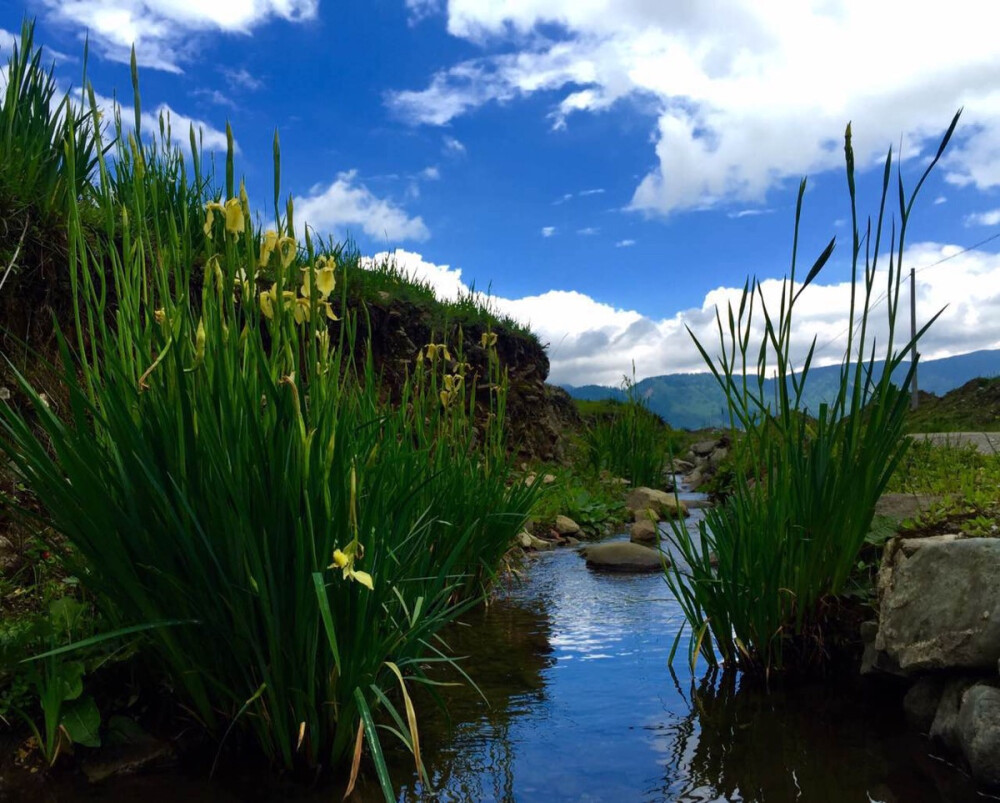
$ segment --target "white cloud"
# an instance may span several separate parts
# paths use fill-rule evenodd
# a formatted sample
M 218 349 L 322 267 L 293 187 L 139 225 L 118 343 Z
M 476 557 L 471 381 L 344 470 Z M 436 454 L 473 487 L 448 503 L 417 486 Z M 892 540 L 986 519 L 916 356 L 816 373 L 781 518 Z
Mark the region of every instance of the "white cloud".
M 554 290 L 518 299 L 492 297 L 494 307 L 530 326 L 549 347 L 551 370 L 549 381 L 577 385 L 591 383 L 617 385 L 634 360 L 638 378 L 668 373 L 705 371 L 705 366 L 685 329 L 689 326 L 713 354 L 717 350 L 716 305 L 738 304 L 742 288 L 720 287 L 708 292 L 700 306 L 681 310 L 661 319 L 645 316 L 636 311 L 615 307 L 574 291 Z M 909 248 L 906 262 L 920 268 L 950 256 L 949 261 L 917 273 L 917 321 L 925 322 L 944 306 L 948 305 L 919 348 L 924 359 L 935 359 L 984 348 L 1000 348 L 1000 254 L 961 251 L 959 246 L 924 243 Z M 815 282 L 800 296 L 794 327 L 793 358 L 801 361 L 814 336 L 818 340 L 817 365 L 839 362 L 846 344 L 851 286 L 845 283 L 826 285 Z M 469 291 L 460 269 L 428 262 L 418 253 L 395 251 L 397 264 L 431 284 L 442 298 L 453 299 Z M 885 302 L 880 303 L 873 314 L 879 344 L 885 343 Z M 776 308 L 781 286 L 779 280 L 767 279 L 761 285 L 766 298 Z M 899 308 L 909 310 L 908 288 L 904 285 Z M 886 286 L 883 273 L 877 279 L 879 291 Z M 908 331 L 908 317 L 900 328 Z
M 623 239 L 615 243 L 615 247 L 621 248 L 634 246 L 636 244 L 636 240 L 632 239 Z
M 8 57 L 15 44 L 19 43 L 20 39 L 19 35 L 0 27 L 0 52 L 6 57 Z
M 773 209 L 750 208 L 727 213 L 727 217 L 731 219 L 740 219 L 746 217 L 758 216 L 772 213 Z
M 405 0 L 406 7 L 409 12 L 409 16 L 408 21 L 410 25 L 414 25 L 429 17 L 442 12 L 443 10 L 443 4 L 442 0 Z
M 591 236 L 595 235 L 599 232 L 599 228 L 593 227 L 587 227 L 578 229 L 576 233 L 582 236 Z
M 384 238 L 390 241 L 425 240 L 431 235 L 420 216 L 411 217 L 401 208 L 390 201 L 376 197 L 365 185 L 356 183 L 357 170 L 339 173 L 335 180 L 327 186 L 315 185 L 306 196 L 296 197 L 294 201 L 296 220 L 306 223 L 318 231 L 329 234 L 340 234 L 352 228 L 359 228 L 371 238 Z
M 933 202 L 934 205 L 939 205 L 947 202 L 947 198 L 946 197 L 942 195 L 935 198 Z
M 87 32 L 103 53 L 113 60 L 127 61 L 133 43 L 141 65 L 179 73 L 181 63 L 193 59 L 196 48 L 190 37 L 192 33 L 215 32 L 246 34 L 256 27 L 273 19 L 298 22 L 315 18 L 319 0 L 228 0 L 224 2 L 202 2 L 198 0 L 43 0 L 50 20 Z
M 211 151 L 225 152 L 227 148 L 226 132 L 215 128 L 205 121 L 179 113 L 166 104 L 162 103 L 153 109 L 142 112 L 140 122 L 144 140 L 154 136 L 159 137 L 161 116 L 165 127 L 169 128 L 172 142 L 185 150 L 189 149 L 191 127 L 194 127 L 196 136 L 204 147 Z M 131 106 L 123 107 L 119 101 L 95 92 L 95 102 L 104 121 L 110 125 L 116 114 L 120 116 L 124 127 L 131 129 L 134 125 L 134 116 Z M 240 149 L 238 141 L 234 140 L 234 151 L 239 153 Z
M 556 230 L 555 226 L 546 226 L 541 229 L 541 233 L 543 237 L 548 238 L 554 235 Z
M 419 177 L 428 180 L 439 180 L 441 176 L 439 168 L 436 166 L 428 166 L 419 172 Z
M 605 193 L 605 189 L 601 188 L 596 188 L 594 189 L 590 189 L 579 191 L 578 195 L 582 197 L 590 196 Z
M 443 137 L 443 150 L 446 155 L 455 156 L 464 156 L 467 151 L 466 146 L 456 138 L 447 135 Z
M 460 296 L 470 293 L 470 289 L 462 280 L 462 270 L 445 264 L 440 265 L 427 261 L 418 253 L 401 249 L 396 249 L 390 252 L 380 252 L 371 257 L 362 257 L 360 266 L 367 268 L 389 261 L 405 275 L 414 280 L 430 285 L 440 300 L 455 300 Z
M 191 94 L 196 97 L 204 99 L 208 103 L 212 105 L 232 109 L 237 108 L 237 105 L 230 96 L 218 90 L 206 88 L 199 88 L 194 90 Z
M 965 226 L 995 226 L 1000 224 L 1000 209 L 994 209 L 985 212 L 968 214 L 965 219 Z
M 251 91 L 255 91 L 263 87 L 263 82 L 251 74 L 247 69 L 243 68 L 238 69 L 223 68 L 221 71 L 231 88 Z
M 946 14 L 924 13 L 903 0 L 868 3 L 857 0 L 825 0 L 810 3 L 709 0 L 692 4 L 640 0 L 452 0 L 448 5 L 448 32 L 482 46 L 485 54 L 438 71 L 424 88 L 390 94 L 389 105 L 412 123 L 442 125 L 487 103 L 511 103 L 539 91 L 557 95 L 549 111 L 557 129 L 578 113 L 598 113 L 626 100 L 640 101 L 657 116 L 654 133 L 656 164 L 637 184 L 629 208 L 648 214 L 666 214 L 679 209 L 705 208 L 724 202 L 761 203 L 771 189 L 789 178 L 842 166 L 842 131 L 847 120 L 854 120 L 854 143 L 859 166 L 868 165 L 904 132 L 903 152 L 909 158 L 927 155 L 959 106 L 965 106 L 964 125 L 947 161 L 947 176 L 952 183 L 986 188 L 1000 185 L 1000 90 L 995 79 L 1000 63 L 1000 42 L 994 34 L 1000 11 L 977 0 L 954 0 Z M 852 51 L 870 54 L 865 60 L 846 57 Z

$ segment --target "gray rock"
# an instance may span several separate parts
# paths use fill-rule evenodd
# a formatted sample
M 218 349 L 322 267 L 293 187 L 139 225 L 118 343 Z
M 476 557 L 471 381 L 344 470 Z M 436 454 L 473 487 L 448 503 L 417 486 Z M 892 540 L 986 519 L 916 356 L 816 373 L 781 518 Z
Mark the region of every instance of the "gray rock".
M 694 443 L 690 447 L 690 452 L 697 457 L 708 457 L 719 446 L 719 442 L 714 440 L 707 440 Z
M 581 532 L 581 528 L 574 520 L 564 515 L 557 515 L 554 524 L 554 528 L 559 535 L 564 536 L 571 535 L 575 536 Z
M 628 509 L 633 511 L 638 510 L 643 511 L 650 509 L 656 511 L 658 517 L 688 516 L 687 506 L 673 493 L 646 487 L 638 487 L 629 492 L 626 498 L 625 504 Z
M 645 521 L 659 521 L 659 510 L 652 508 L 648 508 L 644 509 L 635 509 L 631 510 L 634 522 Z
M 897 663 L 904 672 L 957 668 L 992 669 L 1000 658 L 1000 582 L 1000 539 L 921 539 L 923 544 L 910 544 L 897 538 L 887 546 L 879 572 L 880 624 L 874 647 Z
M 729 454 L 729 450 L 725 447 L 721 447 L 716 449 L 709 455 L 708 460 L 711 465 L 717 466 L 727 458 Z
M 631 542 L 618 541 L 588 546 L 582 549 L 581 554 L 585 557 L 587 566 L 599 570 L 618 572 L 652 572 L 661 571 L 665 562 L 669 563 L 660 551 Z
M 937 712 L 945 686 L 944 678 L 937 676 L 926 676 L 917 680 L 909 689 L 904 697 L 903 704 L 904 713 L 907 721 L 911 727 L 923 733 L 929 733 Z
M 973 776 L 976 781 L 990 787 L 1000 787 L 1000 689 L 981 684 L 968 689 L 963 696 L 957 727 L 959 744 Z
M 688 461 L 680 459 L 674 459 L 671 463 L 671 468 L 674 474 L 683 474 L 690 471 L 694 468 L 694 464 Z
M 658 544 L 660 540 L 659 530 L 656 523 L 648 518 L 637 518 L 636 522 L 631 526 L 630 533 L 630 541 L 634 543 L 645 544 Z
M 964 693 L 975 683 L 974 679 L 967 677 L 962 677 L 949 680 L 945 683 L 929 732 L 931 739 L 939 742 L 952 752 L 957 752 L 960 748 L 958 733 L 958 719 Z
M 521 548 L 539 551 L 544 551 L 554 548 L 555 544 L 553 542 L 541 539 L 525 531 L 523 531 L 517 535 L 517 540 Z

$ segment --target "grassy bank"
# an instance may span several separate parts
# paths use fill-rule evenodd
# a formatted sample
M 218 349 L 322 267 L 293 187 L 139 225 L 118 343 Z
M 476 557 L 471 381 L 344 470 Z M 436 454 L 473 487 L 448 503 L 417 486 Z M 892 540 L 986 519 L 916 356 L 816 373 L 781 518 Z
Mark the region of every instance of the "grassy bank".
M 483 595 L 538 491 L 508 480 L 512 466 L 504 435 L 507 383 L 493 326 L 504 326 L 477 297 L 436 308 L 442 332 L 407 355 L 402 381 L 389 389 L 374 361 L 359 293 L 404 292 L 426 299 L 427 289 L 387 265 L 359 272 L 356 254 L 296 225 L 292 203 L 281 203 L 278 138 L 267 225 L 252 210 L 265 207 L 238 178 L 231 138 L 223 175 L 213 175 L 192 130 L 189 148 L 178 147 L 165 119 L 157 131 L 143 131 L 138 79 L 133 62 L 134 106 L 129 119 L 102 120 L 93 92 L 82 107 L 56 95 L 26 28 L 10 67 L 11 81 L 0 112 L 0 150 L 11 155 L 0 186 L 51 258 L 35 259 L 26 234 L 6 243 L 6 293 L 23 304 L 59 264 L 49 308 L 57 312 L 51 335 L 3 349 L 11 396 L 0 403 L 0 446 L 13 473 L 5 492 L 5 516 L 16 518 L 22 537 L 37 539 L 55 567 L 33 607 L 2 635 L 4 706 L 34 732 L 34 745 L 50 764 L 76 747 L 98 744 L 116 710 L 94 677 L 110 659 L 137 652 L 155 667 L 180 716 L 215 742 L 265 756 L 276 768 L 313 775 L 323 769 L 354 778 L 364 757 L 392 799 L 379 743 L 387 735 L 404 741 L 420 769 L 419 727 L 408 689 L 426 680 L 425 666 L 452 658 L 436 634 Z M 465 343 L 463 324 L 474 325 L 481 336 Z M 49 354 L 45 371 L 21 370 Z M 14 185 L 10 177 L 25 173 L 39 181 Z

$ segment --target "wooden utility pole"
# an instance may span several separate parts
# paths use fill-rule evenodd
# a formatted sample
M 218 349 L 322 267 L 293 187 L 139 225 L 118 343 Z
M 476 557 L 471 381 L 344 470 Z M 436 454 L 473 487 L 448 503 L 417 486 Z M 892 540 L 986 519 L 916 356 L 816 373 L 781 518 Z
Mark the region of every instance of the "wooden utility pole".
M 915 341 L 916 335 L 916 320 L 915 311 L 916 307 L 915 296 L 915 269 L 911 268 L 910 275 L 910 295 L 911 327 L 911 342 L 915 342 L 912 355 L 913 365 L 913 370 L 910 390 L 911 394 L 911 409 L 915 411 L 918 407 L 918 382 L 917 375 L 919 354 L 917 353 Z

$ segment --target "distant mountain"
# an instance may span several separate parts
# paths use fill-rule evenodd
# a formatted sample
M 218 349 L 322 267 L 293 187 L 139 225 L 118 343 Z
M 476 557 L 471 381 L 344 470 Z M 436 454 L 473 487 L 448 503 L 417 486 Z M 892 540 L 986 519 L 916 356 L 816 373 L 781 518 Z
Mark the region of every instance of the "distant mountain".
M 724 396 L 712 374 L 670 374 L 643 379 L 637 383 L 636 390 L 648 403 L 650 408 L 676 428 L 695 429 L 728 424 Z M 991 378 L 1000 375 L 1000 350 L 983 350 L 942 359 L 921 361 L 918 367 L 918 385 L 920 390 L 941 395 L 977 377 Z M 804 396 L 805 406 L 815 411 L 821 403 L 832 401 L 839 386 L 839 366 L 811 368 Z M 587 400 L 599 400 L 609 398 L 624 399 L 622 389 L 596 385 L 575 386 L 563 385 L 572 397 Z M 773 381 L 768 381 L 767 390 L 773 393 Z M 881 369 L 882 363 L 876 363 L 876 373 Z

